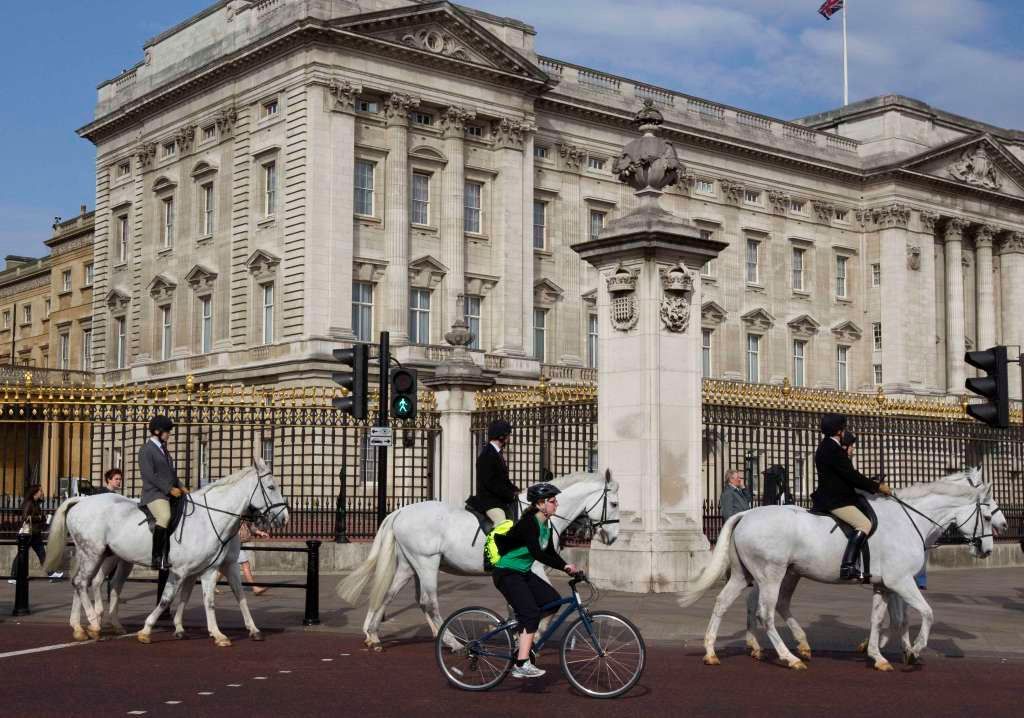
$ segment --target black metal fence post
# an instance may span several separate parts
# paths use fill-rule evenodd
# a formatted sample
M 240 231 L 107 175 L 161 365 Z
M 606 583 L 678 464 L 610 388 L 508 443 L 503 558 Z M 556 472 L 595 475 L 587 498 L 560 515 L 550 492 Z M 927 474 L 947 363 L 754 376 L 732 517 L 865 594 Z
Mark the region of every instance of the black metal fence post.
M 318 540 L 306 540 L 307 550 L 307 573 L 306 580 L 305 613 L 302 625 L 320 625 L 319 610 L 319 550 L 322 542 Z
M 14 607 L 12 615 L 17 616 L 30 614 L 29 601 L 29 581 L 28 576 L 29 560 L 28 553 L 32 537 L 31 534 L 18 534 L 17 539 L 17 551 L 15 571 L 16 586 Z
M 339 479 L 340 487 L 336 502 L 335 523 L 335 543 L 348 543 L 347 532 L 346 493 L 346 470 L 343 466 L 339 473 Z

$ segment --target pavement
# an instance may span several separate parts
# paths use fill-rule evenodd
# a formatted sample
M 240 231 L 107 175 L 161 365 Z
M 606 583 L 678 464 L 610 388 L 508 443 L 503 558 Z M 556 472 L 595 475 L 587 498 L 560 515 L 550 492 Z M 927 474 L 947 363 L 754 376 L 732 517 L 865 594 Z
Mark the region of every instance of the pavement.
M 866 696 L 885 694 L 885 710 L 927 711 L 929 715 L 1017 715 L 1020 678 L 1024 670 L 1024 568 L 938 571 L 930 577 L 926 598 L 935 610 L 936 621 L 924 665 L 881 675 L 851 649 L 866 635 L 871 593 L 866 587 L 800 584 L 793 610 L 806 629 L 815 655 L 807 672 L 792 672 L 771 659 L 757 664 L 743 652 L 744 608 L 738 601 L 724 620 L 719 641 L 720 668 L 702 666 L 702 638 L 716 589 L 686 610 L 677 607 L 674 595 L 635 595 L 603 591 L 595 606 L 627 615 L 642 631 L 649 649 L 648 666 L 639 684 L 625 697 L 608 703 L 577 696 L 559 673 L 556 651 L 547 650 L 538 662 L 550 672 L 533 683 L 508 679 L 495 690 L 477 695 L 447 686 L 436 665 L 429 633 L 410 588 L 400 595 L 382 628 L 383 654 L 364 650 L 361 628 L 365 606 L 345 607 L 333 593 L 338 576 L 321 576 L 320 626 L 302 628 L 304 591 L 275 587 L 262 596 L 248 596 L 255 620 L 268 636 L 262 644 L 248 640 L 230 590 L 217 597 L 219 625 L 236 641 L 232 648 L 215 648 L 205 634 L 205 618 L 195 594 L 185 618 L 191 640 L 175 641 L 167 623 L 159 623 L 151 646 L 140 645 L 131 637 L 69 645 L 70 585 L 33 581 L 31 588 L 32 615 L 12 618 L 13 585 L 0 584 L 0 670 L 4 670 L 4 716 L 72 715 L 97 712 L 115 715 L 281 715 L 323 715 L 357 711 L 361 715 L 506 714 L 629 715 L 651 714 L 752 715 L 863 715 L 863 705 L 882 706 Z M 444 577 L 440 583 L 443 615 L 465 605 L 483 605 L 502 611 L 505 606 L 487 578 Z M 120 617 L 129 630 L 137 628 L 156 598 L 153 584 L 130 584 Z M 301 582 L 305 577 L 274 576 L 272 580 Z

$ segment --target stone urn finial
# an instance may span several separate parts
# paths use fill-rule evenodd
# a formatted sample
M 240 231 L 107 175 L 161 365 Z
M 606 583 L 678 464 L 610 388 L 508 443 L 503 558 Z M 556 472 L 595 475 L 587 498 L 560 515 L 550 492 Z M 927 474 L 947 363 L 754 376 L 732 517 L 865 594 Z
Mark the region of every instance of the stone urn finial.
M 454 348 L 453 357 L 470 361 L 467 355 L 467 348 L 475 337 L 469 329 L 464 317 L 464 300 L 461 296 L 457 299 L 456 308 L 456 318 L 452 325 L 450 330 L 444 335 L 446 342 Z
M 643 106 L 632 120 L 632 124 L 643 134 L 625 146 L 621 154 L 615 161 L 612 169 L 619 179 L 635 189 L 638 196 L 648 196 L 657 197 L 665 187 L 676 183 L 685 175 L 684 169 L 676 154 L 674 146 L 663 138 L 657 136 L 663 123 L 663 116 L 650 99 L 645 99 Z

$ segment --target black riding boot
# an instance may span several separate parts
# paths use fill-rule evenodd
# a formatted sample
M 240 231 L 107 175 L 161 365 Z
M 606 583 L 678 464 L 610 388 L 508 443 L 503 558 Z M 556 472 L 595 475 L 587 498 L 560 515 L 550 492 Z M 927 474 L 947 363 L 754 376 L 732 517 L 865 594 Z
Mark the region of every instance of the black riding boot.
M 160 526 L 154 526 L 153 531 L 153 541 L 151 565 L 152 570 L 158 571 L 164 568 L 164 555 L 167 538 L 167 529 Z
M 841 580 L 861 580 L 861 575 L 857 568 L 857 561 L 867 536 L 864 532 L 856 531 L 850 539 L 844 553 L 841 566 L 840 577 Z

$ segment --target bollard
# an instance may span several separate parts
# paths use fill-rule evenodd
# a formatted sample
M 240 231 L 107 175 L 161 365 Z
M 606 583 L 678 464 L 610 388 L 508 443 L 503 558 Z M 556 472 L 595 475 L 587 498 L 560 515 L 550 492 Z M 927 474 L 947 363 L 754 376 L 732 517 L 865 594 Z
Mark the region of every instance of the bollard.
M 307 567 L 305 613 L 302 625 L 319 625 L 319 549 L 321 544 L 320 540 L 307 540 Z
M 347 523 L 346 504 L 347 500 L 346 491 L 346 472 L 343 466 L 339 473 L 340 487 L 336 502 L 335 525 L 335 543 L 348 543 L 347 532 Z
M 29 558 L 28 553 L 32 537 L 31 534 L 18 534 L 17 539 L 17 551 L 15 571 L 15 577 L 16 583 L 14 608 L 12 616 L 27 615 L 31 613 L 29 606 Z

